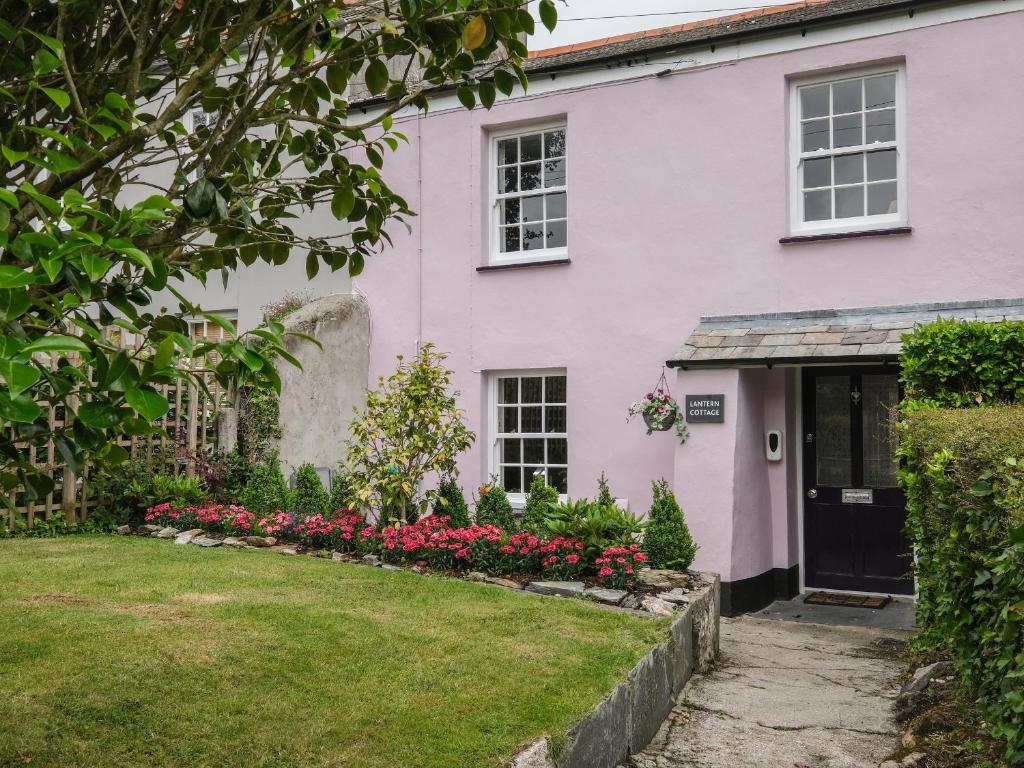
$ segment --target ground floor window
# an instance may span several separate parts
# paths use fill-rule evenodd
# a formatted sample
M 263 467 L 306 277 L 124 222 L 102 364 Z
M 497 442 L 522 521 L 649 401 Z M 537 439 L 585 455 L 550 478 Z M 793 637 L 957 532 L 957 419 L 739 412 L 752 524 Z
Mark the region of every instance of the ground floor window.
M 495 465 L 499 480 L 508 494 L 519 494 L 527 492 L 534 473 L 543 473 L 547 483 L 563 494 L 567 493 L 568 452 L 566 376 L 564 372 L 544 372 L 542 373 L 501 374 L 494 377 L 496 456 Z

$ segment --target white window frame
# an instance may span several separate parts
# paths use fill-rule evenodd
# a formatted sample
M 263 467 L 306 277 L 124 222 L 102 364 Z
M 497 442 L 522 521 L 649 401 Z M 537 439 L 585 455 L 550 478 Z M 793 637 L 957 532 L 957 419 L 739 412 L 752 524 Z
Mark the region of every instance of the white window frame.
M 217 112 L 207 112 L 200 107 L 192 107 L 184 115 L 183 125 L 190 136 L 197 130 L 196 115 L 201 114 L 213 119 L 204 123 L 207 127 L 211 127 L 217 122 Z M 199 177 L 199 171 L 203 169 L 202 165 L 186 173 L 186 178 L 189 184 L 195 183 Z
M 811 77 L 791 78 L 789 85 L 790 119 L 789 138 L 790 233 L 797 236 L 804 235 L 843 233 L 907 226 L 909 220 L 908 211 L 906 144 L 906 75 L 904 62 L 894 62 L 883 65 L 845 69 Z M 890 143 L 853 146 L 802 153 L 799 88 L 879 75 L 895 74 L 895 141 Z M 897 153 L 897 196 L 898 212 L 893 214 L 879 214 L 820 221 L 803 222 L 803 195 L 801 165 L 803 160 L 885 148 L 894 148 Z
M 570 219 L 569 202 L 570 165 L 568 161 L 569 133 L 566 119 L 550 121 L 530 124 L 489 132 L 488 171 L 487 175 L 489 216 L 488 235 L 488 263 L 492 265 L 517 264 L 568 258 L 568 223 Z M 501 139 L 544 132 L 556 129 L 564 130 L 566 134 L 566 152 L 565 159 L 566 179 L 562 186 L 538 190 L 542 193 L 564 192 L 566 196 L 566 219 L 567 231 L 566 246 L 508 253 L 500 251 L 500 212 L 499 201 L 506 197 L 522 197 L 524 193 L 498 193 L 498 144 Z
M 189 335 L 191 340 L 196 341 L 229 341 L 231 337 L 224 336 L 224 330 L 220 326 L 201 315 L 197 316 L 191 316 L 186 319 L 189 325 Z M 240 334 L 238 328 L 238 314 L 237 310 L 222 310 L 213 312 L 228 322 L 233 324 L 235 328 L 235 336 L 232 338 L 237 338 Z M 195 325 L 204 325 L 204 334 L 201 338 L 195 335 Z M 217 338 L 210 337 L 208 333 L 211 328 L 216 328 L 221 335 Z
M 503 378 L 524 377 L 566 376 L 566 387 L 567 431 L 563 433 L 517 433 L 516 438 L 555 438 L 564 437 L 567 442 L 567 461 L 565 467 L 569 468 L 568 442 L 569 438 L 568 423 L 569 379 L 565 368 L 545 368 L 540 369 L 498 370 L 488 372 L 488 422 L 491 439 L 491 449 L 489 455 L 488 476 L 498 475 L 499 484 L 503 483 L 501 472 L 500 439 L 505 434 L 498 431 L 498 410 L 499 406 L 498 381 Z M 520 493 L 506 493 L 514 510 L 522 510 L 525 506 L 527 491 Z M 568 499 L 568 494 L 559 494 L 559 500 L 564 502 Z

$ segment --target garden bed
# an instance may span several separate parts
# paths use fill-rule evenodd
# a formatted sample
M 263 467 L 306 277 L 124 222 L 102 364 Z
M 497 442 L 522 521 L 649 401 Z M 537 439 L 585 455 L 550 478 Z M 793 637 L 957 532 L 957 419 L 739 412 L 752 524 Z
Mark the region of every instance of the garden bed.
M 0 764 L 117 766 L 246 765 L 271 767 L 344 765 L 359 768 L 405 766 L 499 766 L 521 746 L 541 736 L 563 734 L 619 684 L 655 644 L 666 639 L 668 623 L 625 611 L 597 610 L 579 601 L 548 599 L 461 580 L 385 572 L 378 568 L 336 567 L 313 558 L 263 556 L 226 547 L 175 546 L 154 539 L 84 536 L 47 540 L 0 540 L 0 618 L 6 630 L 0 637 Z

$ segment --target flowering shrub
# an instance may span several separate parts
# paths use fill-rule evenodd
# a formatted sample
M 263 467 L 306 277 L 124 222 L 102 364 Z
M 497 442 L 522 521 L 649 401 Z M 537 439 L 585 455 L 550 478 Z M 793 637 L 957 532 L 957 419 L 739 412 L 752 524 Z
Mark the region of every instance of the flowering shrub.
M 597 574 L 599 580 L 606 586 L 617 589 L 630 589 L 635 582 L 633 569 L 642 567 L 646 560 L 646 556 L 636 543 L 628 546 L 617 546 L 606 548 L 601 556 L 594 561 L 599 568 Z

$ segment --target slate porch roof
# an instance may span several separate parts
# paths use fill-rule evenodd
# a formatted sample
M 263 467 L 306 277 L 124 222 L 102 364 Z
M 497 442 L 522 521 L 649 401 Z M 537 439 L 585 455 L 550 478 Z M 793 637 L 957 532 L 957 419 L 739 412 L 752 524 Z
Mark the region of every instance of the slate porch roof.
M 895 360 L 900 352 L 902 335 L 922 323 L 933 321 L 936 317 L 996 321 L 1005 318 L 1024 320 L 1024 298 L 962 302 L 902 305 L 847 309 L 831 309 L 769 314 L 711 316 L 703 317 L 675 356 L 666 362 L 669 367 L 684 368 L 841 362 L 882 362 Z

